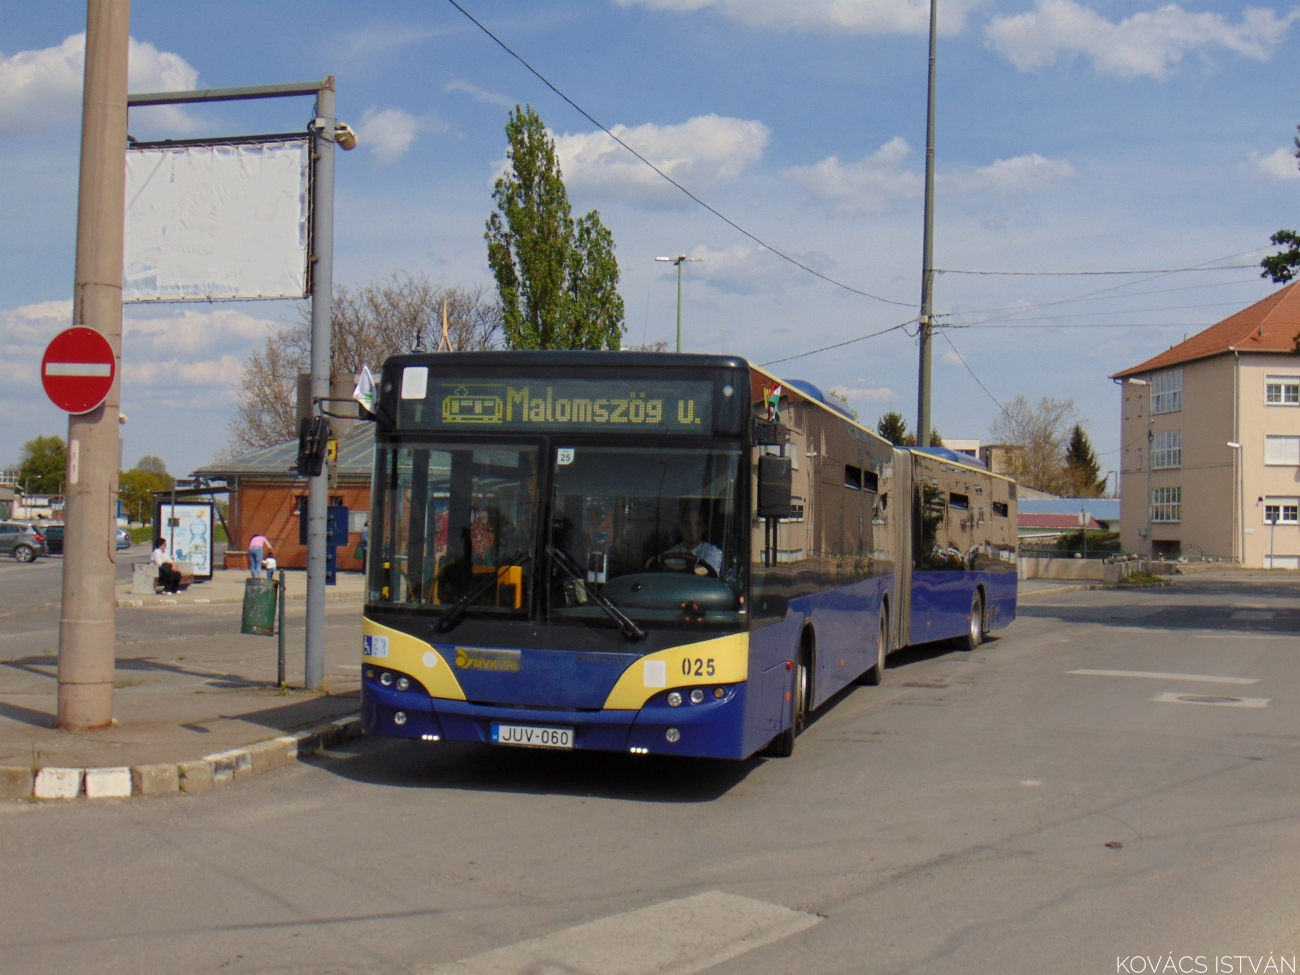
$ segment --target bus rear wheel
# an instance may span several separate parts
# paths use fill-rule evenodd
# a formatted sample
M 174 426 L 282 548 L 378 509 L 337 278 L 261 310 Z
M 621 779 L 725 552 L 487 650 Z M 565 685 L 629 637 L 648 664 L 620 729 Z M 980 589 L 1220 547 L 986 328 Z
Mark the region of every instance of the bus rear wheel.
M 790 757 L 793 753 L 796 736 L 803 730 L 806 716 L 808 691 L 808 668 L 805 656 L 801 653 L 795 663 L 793 685 L 791 694 L 792 700 L 790 723 L 786 729 L 770 741 L 765 753 L 771 757 Z
M 984 608 L 982 594 L 977 590 L 973 597 L 969 622 L 968 630 L 963 642 L 963 649 L 970 651 L 977 649 L 983 641 L 984 629 Z
M 878 686 L 883 683 L 887 657 L 890 650 L 890 635 L 888 615 L 887 609 L 882 609 L 878 627 L 876 663 L 857 680 L 858 685 Z

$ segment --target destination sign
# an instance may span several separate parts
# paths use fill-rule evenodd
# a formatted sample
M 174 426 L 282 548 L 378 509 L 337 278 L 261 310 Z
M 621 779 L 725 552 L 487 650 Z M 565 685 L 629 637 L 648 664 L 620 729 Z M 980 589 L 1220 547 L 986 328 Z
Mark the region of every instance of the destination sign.
M 426 415 L 425 422 L 437 427 L 470 430 L 607 430 L 632 433 L 669 432 L 711 433 L 713 384 L 708 381 L 671 381 L 541 380 L 529 379 L 499 381 L 434 382 L 431 416 Z

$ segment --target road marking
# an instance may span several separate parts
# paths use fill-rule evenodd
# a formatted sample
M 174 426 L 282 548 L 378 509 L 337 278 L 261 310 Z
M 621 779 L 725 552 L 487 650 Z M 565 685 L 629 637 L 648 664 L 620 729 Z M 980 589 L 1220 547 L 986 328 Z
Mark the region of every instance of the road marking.
M 1247 678 L 1177 673 L 1113 670 L 1079 669 L 1066 672 L 1071 675 L 1109 677 L 1125 677 L 1217 683 L 1251 685 L 1259 681 L 1255 678 Z
M 1152 697 L 1152 702 L 1165 703 L 1193 704 L 1207 706 L 1247 708 L 1265 708 L 1271 700 L 1266 698 L 1221 698 L 1198 695 L 1181 694 L 1174 692 L 1165 692 Z
M 818 924 L 821 918 L 784 907 L 717 891 L 708 892 L 600 919 L 425 970 L 428 975 L 658 975 L 692 975 Z
M 1276 612 L 1269 610 L 1252 608 L 1250 609 L 1239 609 L 1234 611 L 1231 615 L 1231 620 L 1244 621 L 1266 621 L 1274 619 Z

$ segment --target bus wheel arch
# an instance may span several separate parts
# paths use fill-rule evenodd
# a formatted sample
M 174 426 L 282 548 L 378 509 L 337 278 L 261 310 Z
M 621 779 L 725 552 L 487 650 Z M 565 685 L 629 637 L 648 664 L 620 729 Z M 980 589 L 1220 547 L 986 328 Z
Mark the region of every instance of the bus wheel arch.
M 889 606 L 887 597 L 882 600 L 882 604 L 876 625 L 877 629 L 873 641 L 875 649 L 875 663 L 854 682 L 861 685 L 878 686 L 883 683 L 891 639 Z
M 797 650 L 790 664 L 792 675 L 789 695 L 790 705 L 788 726 L 768 743 L 764 753 L 770 757 L 789 757 L 793 752 L 796 737 L 803 729 L 811 695 L 811 669 L 815 651 L 815 634 L 811 623 L 806 623 L 801 631 Z

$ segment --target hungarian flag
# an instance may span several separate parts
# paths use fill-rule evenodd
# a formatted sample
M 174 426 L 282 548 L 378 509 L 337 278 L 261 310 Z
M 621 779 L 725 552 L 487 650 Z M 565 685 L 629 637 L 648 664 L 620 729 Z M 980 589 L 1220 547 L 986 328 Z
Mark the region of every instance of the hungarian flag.
M 768 420 L 776 422 L 780 422 L 779 409 L 779 404 L 782 393 L 782 387 L 778 384 L 770 390 L 767 396 Z

